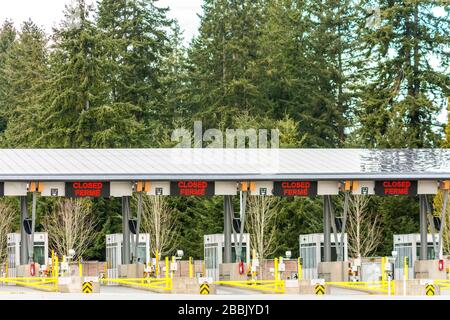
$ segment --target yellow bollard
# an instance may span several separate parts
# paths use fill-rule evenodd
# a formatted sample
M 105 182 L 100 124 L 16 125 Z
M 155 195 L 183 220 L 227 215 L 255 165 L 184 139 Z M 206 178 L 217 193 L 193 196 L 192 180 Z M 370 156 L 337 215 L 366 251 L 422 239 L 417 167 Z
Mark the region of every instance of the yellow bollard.
M 192 261 L 193 261 L 192 257 L 189 257 L 189 278 L 193 278 L 193 266 Z
M 384 257 L 382 257 L 381 262 L 381 271 L 382 273 L 381 280 L 383 284 L 383 286 L 386 281 L 386 274 L 385 270 L 386 258 Z
M 168 269 L 170 269 L 169 264 L 169 257 L 166 257 L 165 260 L 165 278 L 167 279 L 169 278 L 169 274 L 170 270 Z
M 298 261 L 298 280 L 302 280 L 302 268 L 301 259 L 299 256 Z
M 51 263 L 52 267 L 51 270 L 51 276 L 53 277 L 55 276 L 54 271 L 54 258 L 55 256 L 54 251 L 52 248 L 51 257 Z
M 169 263 L 169 257 L 165 257 L 165 280 L 166 288 L 169 290 L 173 289 L 172 288 L 172 280 L 169 275 L 170 270 Z
M 55 260 L 54 269 L 55 273 L 54 277 L 57 278 L 58 278 L 59 274 L 59 263 L 58 256 L 55 256 Z
M 252 252 L 252 261 L 251 266 L 253 266 L 254 262 L 254 261 L 256 258 L 256 249 L 253 249 Z M 256 269 L 256 267 L 254 272 L 252 272 L 252 280 L 254 280 L 255 279 L 257 275 Z
M 83 277 L 83 264 L 82 266 L 81 261 L 79 261 L 79 276 L 82 277 Z
M 408 259 L 409 258 L 405 256 L 404 259 L 404 279 L 407 280 L 408 280 L 409 272 Z
M 274 261 L 274 277 L 275 281 L 278 281 L 279 280 L 278 267 L 278 258 L 275 258 Z

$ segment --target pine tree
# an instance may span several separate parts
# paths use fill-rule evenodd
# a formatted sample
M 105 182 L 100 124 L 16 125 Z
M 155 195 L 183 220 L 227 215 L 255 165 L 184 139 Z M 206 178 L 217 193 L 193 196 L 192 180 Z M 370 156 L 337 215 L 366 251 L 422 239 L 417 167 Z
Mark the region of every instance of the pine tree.
M 233 122 L 233 117 L 244 111 L 250 112 L 252 115 L 263 114 L 266 107 L 261 94 L 255 84 L 253 66 L 258 55 L 258 42 L 264 1 L 236 0 L 231 1 L 223 0 L 214 1 L 206 0 L 203 6 L 204 13 L 202 17 L 199 36 L 193 41 L 189 55 L 189 75 L 190 81 L 188 85 L 190 110 L 195 119 L 205 119 L 209 127 L 228 128 Z
M 8 122 L 7 127 L 4 133 L 4 145 L 16 147 L 30 147 L 34 145 L 35 140 L 39 133 L 38 126 L 39 124 L 38 115 L 42 108 L 40 96 L 44 86 L 47 73 L 48 54 L 47 49 L 47 37 L 42 29 L 41 29 L 30 20 L 23 24 L 17 39 L 10 47 L 4 57 L 4 61 L 0 69 L 0 73 L 5 84 L 1 100 L 4 104 L 3 113 Z
M 106 82 L 106 69 L 103 58 L 104 46 L 104 34 L 99 31 L 91 17 L 93 10 L 91 6 L 87 6 L 84 0 L 78 0 L 75 5 L 66 8 L 65 18 L 59 29 L 55 30 L 53 51 L 50 59 L 51 65 L 49 79 L 44 97 L 47 107 L 41 115 L 42 125 L 42 134 L 38 141 L 41 145 L 65 147 L 129 147 L 137 144 L 139 140 L 139 133 L 142 129 L 142 125 L 135 118 L 136 106 L 129 103 L 111 103 L 110 96 Z
M 51 68 L 44 99 L 47 103 L 47 109 L 41 114 L 43 133 L 38 142 L 46 146 L 69 147 L 94 146 L 93 135 L 98 129 L 93 121 L 87 124 L 87 120 L 90 110 L 101 107 L 106 98 L 106 92 L 102 80 L 102 71 L 100 62 L 101 36 L 89 16 L 93 9 L 86 5 L 84 0 L 79 0 L 71 6 L 66 6 L 65 17 L 59 28 L 54 30 L 52 53 L 50 57 Z
M 173 52 L 169 38 L 168 29 L 172 26 L 172 22 L 166 17 L 167 9 L 156 7 L 154 0 L 104 0 L 99 3 L 98 14 L 98 26 L 102 31 L 104 38 L 104 63 L 107 68 L 106 78 L 111 104 L 126 104 L 130 106 L 132 113 L 138 122 L 144 126 L 144 130 L 137 132 L 139 138 L 135 145 L 154 145 L 161 141 L 154 131 L 156 126 L 155 121 L 163 118 L 160 106 L 164 105 L 165 97 L 162 82 L 168 69 L 163 65 Z
M 7 123 L 7 117 L 5 113 L 7 108 L 6 100 L 5 96 L 8 90 L 8 83 L 5 77 L 4 71 L 2 71 L 5 67 L 5 61 L 9 50 L 16 38 L 17 33 L 12 22 L 7 19 L 3 24 L 0 29 L 0 134 L 6 129 Z
M 376 1 L 366 1 L 368 5 L 378 7 L 381 13 L 380 24 L 365 30 L 364 39 L 367 45 L 367 53 L 373 62 L 369 66 L 368 80 L 362 89 L 361 103 L 357 113 L 361 125 L 359 136 L 364 145 L 375 147 L 430 147 L 435 146 L 440 134 L 437 130 L 436 115 L 443 109 L 449 89 L 448 66 L 448 46 L 450 27 L 447 16 L 438 16 L 432 11 L 439 6 L 444 5 L 445 1 L 418 0 L 406 1 L 380 0 Z M 437 69 L 429 62 L 434 59 L 441 65 Z
M 360 59 L 357 54 L 354 20 L 358 18 L 358 11 L 353 5 L 353 1 L 319 1 L 279 0 L 268 2 L 264 15 L 265 16 L 260 43 L 260 60 L 257 64 L 260 91 L 265 93 L 270 103 L 270 115 L 279 120 L 286 114 L 299 122 L 300 136 L 306 135 L 304 145 L 312 147 L 332 147 L 342 145 L 345 141 L 345 131 L 349 125 L 347 119 L 352 101 L 350 84 L 355 78 L 354 68 L 358 66 Z
M 447 114 L 448 112 L 447 118 L 448 118 L 446 127 L 445 128 L 445 139 L 442 144 L 443 144 L 443 147 L 450 148 L 450 95 L 448 98 Z

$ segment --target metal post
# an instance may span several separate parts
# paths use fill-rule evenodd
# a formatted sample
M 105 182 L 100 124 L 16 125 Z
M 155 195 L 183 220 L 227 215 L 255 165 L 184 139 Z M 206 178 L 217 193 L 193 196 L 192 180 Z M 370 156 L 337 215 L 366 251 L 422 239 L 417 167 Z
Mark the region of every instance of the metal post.
M 231 256 L 232 258 L 232 252 L 231 235 L 232 229 L 231 231 L 232 225 L 231 216 L 230 212 L 232 212 L 232 200 L 231 196 L 225 194 L 224 199 L 224 251 L 223 262 L 226 263 L 231 263 L 232 261 Z
M 237 246 L 235 246 L 237 249 L 236 253 L 237 261 L 241 262 L 241 257 L 243 242 L 243 238 L 245 223 L 246 211 L 247 193 L 241 191 L 240 194 L 240 229 L 239 242 Z
M 130 198 L 129 196 L 125 196 L 123 197 L 122 198 L 122 223 L 123 243 L 123 247 L 122 264 L 129 264 L 130 262 L 130 230 L 129 226 L 130 212 Z
M 449 195 L 449 190 L 447 189 L 448 190 L 443 190 L 443 200 L 441 218 L 441 226 L 439 232 L 439 237 L 438 242 L 439 240 L 438 249 L 438 257 L 439 259 L 443 259 L 443 231 L 446 226 L 446 216 L 447 206 Z
M 330 262 L 331 260 L 331 228 L 330 209 L 329 205 L 331 204 L 331 196 L 329 195 L 324 195 L 323 217 L 324 239 L 324 262 Z
M 37 194 L 35 190 L 32 194 L 32 230 L 31 237 L 29 245 L 29 257 L 28 259 L 29 263 L 35 262 L 34 261 L 34 240 L 35 228 L 36 212 L 37 198 Z
M 349 204 L 350 193 L 347 191 L 345 194 L 344 206 L 343 213 L 343 217 L 341 235 L 339 242 L 339 256 L 343 259 L 339 261 L 344 261 L 345 257 L 345 249 L 344 251 L 345 243 L 344 241 L 345 237 L 345 233 Z
M 21 224 L 20 228 L 21 232 L 20 256 L 20 265 L 24 265 L 28 263 L 28 235 L 25 231 L 24 224 L 24 220 L 28 218 L 27 205 L 27 196 L 20 196 L 20 213 L 21 217 L 20 218 Z
M 342 261 L 338 246 L 339 246 L 338 235 L 337 229 L 335 221 L 335 216 L 333 208 L 330 203 L 328 203 L 330 220 L 331 224 L 331 229 L 333 233 L 335 241 L 334 240 L 334 245 L 336 252 L 337 257 L 337 261 Z
M 142 192 L 139 192 L 138 195 L 138 203 L 137 214 L 136 233 L 134 253 L 134 257 L 136 265 L 138 265 L 138 252 L 139 240 L 140 224 L 142 209 Z
M 426 202 L 425 204 L 426 199 L 425 199 L 424 195 L 419 195 L 420 218 L 420 231 L 421 239 L 420 246 L 421 244 L 419 259 L 422 260 L 426 260 L 427 258 L 427 231 Z

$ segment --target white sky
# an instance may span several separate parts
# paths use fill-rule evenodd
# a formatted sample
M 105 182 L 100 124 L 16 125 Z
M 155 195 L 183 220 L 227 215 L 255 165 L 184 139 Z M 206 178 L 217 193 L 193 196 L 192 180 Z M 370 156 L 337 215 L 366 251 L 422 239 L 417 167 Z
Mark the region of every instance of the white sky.
M 0 21 L 7 19 L 12 19 L 19 27 L 20 23 L 31 18 L 34 22 L 43 27 L 50 33 L 52 27 L 58 25 L 63 16 L 63 11 L 66 4 L 71 3 L 71 0 L 0 0 Z M 185 40 L 188 44 L 192 38 L 196 35 L 200 24 L 197 14 L 201 13 L 202 0 L 158 0 L 157 5 L 161 7 L 170 7 L 169 17 L 177 19 L 184 33 Z M 95 0 L 87 0 L 88 3 L 95 3 Z
M 20 23 L 30 18 L 36 23 L 50 32 L 52 27 L 57 25 L 62 18 L 62 14 L 65 4 L 70 3 L 72 0 L 0 0 L 0 23 L 6 19 L 12 19 L 18 27 Z M 200 23 L 198 15 L 202 12 L 202 0 L 159 0 L 158 2 L 160 7 L 170 7 L 169 17 L 177 19 L 181 28 L 184 32 L 185 43 L 188 44 L 197 33 Z M 445 108 L 439 116 L 439 122 L 446 122 L 447 116 Z M 442 14 L 440 9 L 435 13 Z M 87 2 L 95 2 L 95 0 L 87 0 Z

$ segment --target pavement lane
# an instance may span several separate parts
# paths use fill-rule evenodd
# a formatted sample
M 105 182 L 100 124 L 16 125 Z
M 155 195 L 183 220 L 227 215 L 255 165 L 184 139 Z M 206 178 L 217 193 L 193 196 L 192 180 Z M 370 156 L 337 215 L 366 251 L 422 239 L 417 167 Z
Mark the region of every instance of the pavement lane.
M 233 287 L 220 285 L 216 287 L 216 294 L 219 295 L 258 295 L 265 294 L 261 291 L 255 290 L 251 290 Z
M 133 294 L 152 295 L 158 295 L 159 293 L 147 290 L 127 287 L 121 286 L 109 286 L 103 285 L 105 286 L 101 286 L 100 291 L 101 294 L 111 295 L 118 294 Z
M 15 285 L 7 285 L 1 284 L 0 287 L 0 298 L 1 300 L 1 295 L 10 294 L 41 294 L 44 292 L 43 291 L 35 289 L 28 287 L 19 286 Z

